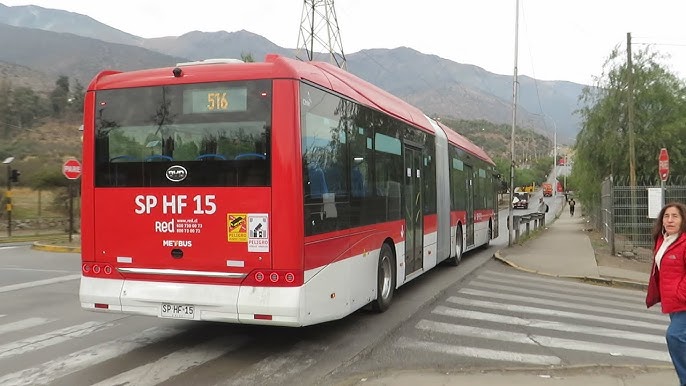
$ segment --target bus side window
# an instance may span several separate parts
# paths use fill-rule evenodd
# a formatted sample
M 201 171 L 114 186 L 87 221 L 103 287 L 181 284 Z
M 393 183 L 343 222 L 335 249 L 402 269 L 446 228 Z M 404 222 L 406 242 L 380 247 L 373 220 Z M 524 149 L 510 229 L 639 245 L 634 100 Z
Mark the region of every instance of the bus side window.
M 309 185 L 310 199 L 321 199 L 323 194 L 328 192 L 327 186 L 323 171 L 319 167 L 315 166 L 316 167 L 308 166 Z
M 352 186 L 352 197 L 364 197 L 365 195 L 364 178 L 358 166 L 354 166 L 352 170 L 351 180 Z

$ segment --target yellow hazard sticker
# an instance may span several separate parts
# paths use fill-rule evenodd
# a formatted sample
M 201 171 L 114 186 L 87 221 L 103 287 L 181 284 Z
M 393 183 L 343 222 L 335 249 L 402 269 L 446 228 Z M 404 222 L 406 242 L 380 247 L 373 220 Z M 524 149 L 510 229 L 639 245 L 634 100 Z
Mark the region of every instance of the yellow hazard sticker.
M 230 213 L 227 216 L 228 242 L 247 242 L 248 240 L 246 220 L 247 218 L 247 214 L 243 213 L 240 214 Z

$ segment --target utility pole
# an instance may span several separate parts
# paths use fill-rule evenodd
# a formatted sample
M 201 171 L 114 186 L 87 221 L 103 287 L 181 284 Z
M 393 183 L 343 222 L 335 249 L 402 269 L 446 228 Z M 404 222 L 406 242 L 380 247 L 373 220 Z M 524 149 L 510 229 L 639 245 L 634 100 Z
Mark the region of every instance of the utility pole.
M 514 215 L 512 203 L 514 198 L 514 176 L 515 164 L 514 160 L 515 142 L 516 113 L 517 109 L 518 85 L 518 31 L 519 9 L 519 0 L 516 0 L 516 7 L 515 32 L 514 72 L 513 81 L 512 121 L 510 151 L 511 160 L 510 171 L 510 187 L 508 219 L 508 246 L 513 246 L 513 240 L 514 224 L 513 215 Z
M 316 49 L 327 54 L 331 63 L 342 69 L 346 69 L 346 59 L 344 54 L 333 0 L 304 0 L 300 29 L 297 46 L 296 57 L 298 60 L 310 61 L 316 60 L 315 55 Z
M 12 235 L 12 195 L 11 172 L 11 168 L 9 162 L 7 164 L 7 180 L 6 201 L 7 223 L 7 235 L 9 239 Z
M 634 85 L 631 46 L 631 33 L 627 32 L 627 90 L 628 94 L 627 99 L 627 130 L 629 138 L 630 187 L 631 203 L 631 216 L 632 230 L 633 234 L 637 234 L 637 216 L 636 209 L 637 205 L 636 184 L 635 157 L 634 132 L 633 128 L 634 114 L 634 102 L 633 93 Z
M 12 209 L 13 211 L 12 202 L 12 181 L 14 177 L 12 170 L 10 165 L 14 159 L 14 157 L 7 157 L 2 163 L 7 165 L 7 180 L 6 203 L 6 210 L 8 218 L 7 223 L 7 232 L 8 238 L 12 236 Z M 18 172 L 16 175 L 18 176 Z
M 629 143 L 630 183 L 630 186 L 633 190 L 636 186 L 636 176 L 635 153 L 635 143 L 633 125 L 634 118 L 633 83 L 633 69 L 632 62 L 631 39 L 631 35 L 630 31 L 627 35 L 627 82 L 628 102 L 627 100 L 628 107 L 627 128 Z

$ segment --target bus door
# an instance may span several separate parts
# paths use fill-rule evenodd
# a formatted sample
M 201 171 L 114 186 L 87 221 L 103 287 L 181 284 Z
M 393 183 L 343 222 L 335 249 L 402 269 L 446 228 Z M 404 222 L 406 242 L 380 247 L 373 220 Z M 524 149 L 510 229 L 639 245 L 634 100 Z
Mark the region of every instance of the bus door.
M 466 178 L 465 182 L 466 186 L 466 242 L 466 246 L 470 246 L 474 245 L 474 182 L 473 169 L 470 165 L 465 165 L 465 170 Z
M 422 151 L 418 148 L 410 146 L 406 144 L 404 148 L 404 157 L 405 173 L 404 186 L 405 198 L 404 209 L 406 225 L 405 246 L 405 270 L 406 276 L 415 272 L 423 267 L 423 222 L 422 167 Z

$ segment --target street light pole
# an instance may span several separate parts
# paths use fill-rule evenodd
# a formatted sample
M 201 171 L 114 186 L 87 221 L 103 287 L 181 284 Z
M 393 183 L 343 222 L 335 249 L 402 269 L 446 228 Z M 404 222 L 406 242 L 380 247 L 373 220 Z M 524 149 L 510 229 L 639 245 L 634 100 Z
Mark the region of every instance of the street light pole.
M 12 205 L 11 192 L 12 184 L 11 186 L 12 176 L 11 168 L 10 164 L 14 159 L 14 157 L 7 157 L 2 163 L 7 165 L 7 181 L 6 204 L 6 209 L 8 217 L 7 232 L 8 238 L 12 237 L 11 236 L 12 220 Z
M 554 126 L 554 140 L 553 161 L 553 180 L 557 185 L 557 171 L 556 173 L 557 167 L 557 127 L 556 122 L 553 118 L 546 114 L 543 116 L 547 117 L 553 122 Z M 555 186 L 555 189 L 557 189 L 557 186 Z
M 514 177 L 515 163 L 514 159 L 515 143 L 516 114 L 517 108 L 518 82 L 517 73 L 518 75 L 518 31 L 519 9 L 519 0 L 516 0 L 515 34 L 514 71 L 513 82 L 512 124 L 510 150 L 511 161 L 510 168 L 510 187 L 508 219 L 508 246 L 513 246 L 513 240 L 514 224 L 513 215 L 514 215 L 512 202 L 514 198 Z

